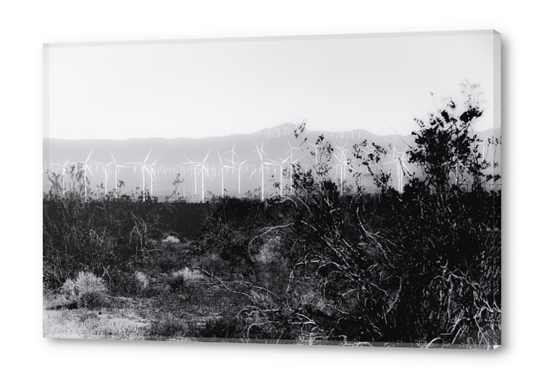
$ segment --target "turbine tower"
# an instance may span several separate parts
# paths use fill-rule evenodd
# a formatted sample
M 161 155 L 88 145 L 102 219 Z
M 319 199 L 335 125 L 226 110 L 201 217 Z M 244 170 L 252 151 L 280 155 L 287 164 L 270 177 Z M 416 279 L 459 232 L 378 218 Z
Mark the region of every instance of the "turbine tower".
M 238 164 L 237 163 L 238 177 L 238 193 L 240 196 L 241 192 L 241 176 L 242 166 L 250 159 L 246 159 L 246 160 Z
M 239 157 L 237 153 L 236 153 L 234 149 L 235 147 L 235 142 L 234 142 L 231 149 L 225 152 L 227 153 L 231 153 L 231 159 L 230 161 L 233 167 L 234 165 L 234 168 L 236 164 L 235 162 L 235 158 L 236 156 Z
M 287 140 L 290 150 L 289 160 L 290 162 L 290 170 L 289 174 L 290 180 L 290 191 L 292 190 L 293 180 L 293 165 L 301 158 L 296 159 L 295 161 L 293 158 L 293 151 L 295 150 L 299 150 L 299 148 L 295 148 L 291 145 L 289 140 Z
M 202 162 L 197 162 L 191 161 L 188 157 L 184 156 L 190 163 L 193 167 L 194 168 L 195 180 L 195 192 L 197 189 L 197 168 L 199 167 L 201 171 L 201 192 L 202 196 L 201 198 L 203 203 L 205 201 L 204 176 L 206 174 L 210 177 L 207 167 L 206 168 L 205 163 L 212 149 L 210 149 L 206 155 Z
M 337 167 L 340 172 L 340 192 L 341 196 L 343 193 L 343 189 L 344 181 L 346 177 L 346 168 L 348 163 L 347 156 L 346 142 L 342 147 L 336 144 L 336 145 L 339 150 L 339 155 L 338 155 L 334 153 L 333 154 L 338 161 L 339 163 L 334 167 Z
M 219 158 L 220 162 L 221 180 L 221 196 L 224 197 L 224 168 L 234 168 L 231 166 L 225 165 L 218 150 L 217 149 L 217 154 Z M 233 158 L 233 153 L 234 155 L 233 148 L 232 149 L 232 160 Z
M 145 191 L 146 187 L 145 182 L 145 172 L 147 172 L 151 176 L 150 171 L 146 163 L 152 151 L 152 149 L 151 149 L 143 162 L 129 162 L 126 164 L 130 164 L 134 165 L 134 173 L 139 165 L 141 167 L 142 177 L 142 181 L 143 201 L 147 200 L 146 199 L 146 196 Z
M 120 168 L 128 168 L 130 167 L 118 164 L 111 150 L 110 149 L 110 153 L 112 157 L 113 161 L 114 168 L 115 182 L 115 198 L 117 198 L 118 194 L 118 173 Z
M 402 194 L 404 185 L 403 178 L 405 176 L 408 174 L 411 174 L 411 172 L 408 168 L 405 163 L 406 154 L 408 150 L 408 146 L 402 153 L 398 152 L 394 145 L 393 147 L 394 155 L 394 160 L 385 163 L 383 164 L 388 164 L 395 163 L 397 172 L 397 187 L 398 192 Z
M 148 164 L 147 172 L 149 173 L 150 179 L 150 191 L 151 197 L 153 194 L 153 187 L 154 181 L 156 178 L 155 166 L 157 161 L 158 161 L 159 157 L 157 157 L 153 163 L 149 165 Z
M 281 198 L 283 195 L 283 165 L 287 163 L 288 163 L 289 157 L 287 157 L 279 161 L 278 165 L 280 168 L 280 191 L 279 193 Z
M 71 156 L 62 166 L 62 185 L 63 195 L 65 195 L 66 191 L 66 186 L 67 170 L 67 166 L 71 159 Z
M 89 164 L 89 161 L 94 149 L 92 149 L 86 160 L 83 162 L 81 162 L 84 174 L 84 193 L 85 200 L 86 202 L 88 193 L 87 184 L 87 179 L 88 175 L 87 172 L 91 172 L 90 173 L 94 179 L 95 179 L 94 175 Z
M 267 162 L 264 157 L 264 156 L 268 156 L 267 155 L 263 149 L 264 143 L 263 141 L 261 147 L 259 147 L 256 143 L 256 150 L 252 152 L 257 152 L 260 159 L 260 166 L 262 183 L 261 190 L 261 200 L 264 201 L 265 199 L 265 192 L 264 185 L 265 187 L 264 177 L 265 173 L 264 166 L 275 165 L 277 163 L 273 161 L 268 159 Z
M 109 167 L 115 162 L 113 161 L 112 161 L 107 164 L 104 163 L 102 168 L 104 175 L 104 195 L 107 195 L 108 192 L 107 191 L 108 178 L 110 174 L 109 169 Z

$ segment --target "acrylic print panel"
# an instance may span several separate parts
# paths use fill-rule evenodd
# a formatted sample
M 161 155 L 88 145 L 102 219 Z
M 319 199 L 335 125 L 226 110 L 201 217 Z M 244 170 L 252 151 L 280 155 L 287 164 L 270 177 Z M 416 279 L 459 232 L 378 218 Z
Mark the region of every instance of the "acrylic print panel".
M 501 345 L 500 35 L 492 30 L 471 32 L 326 36 L 65 44 L 44 45 L 44 105 L 43 220 L 44 336 L 50 338 L 244 342 L 310 345 L 429 347 L 491 349 Z

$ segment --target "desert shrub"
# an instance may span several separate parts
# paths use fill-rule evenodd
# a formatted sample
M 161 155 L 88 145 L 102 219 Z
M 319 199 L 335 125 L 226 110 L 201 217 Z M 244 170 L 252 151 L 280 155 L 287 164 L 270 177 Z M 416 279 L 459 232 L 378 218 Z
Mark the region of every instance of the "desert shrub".
M 168 286 L 170 291 L 174 293 L 181 293 L 185 300 L 191 301 L 194 295 L 194 294 L 203 295 L 199 289 L 198 291 L 199 283 L 205 277 L 196 269 L 192 270 L 186 267 L 184 269 L 176 271 L 167 276 L 165 281 Z
M 425 123 L 417 120 L 421 130 L 415 133 L 415 144 L 407 155 L 411 163 L 421 167 L 422 176 L 407 175 L 407 185 L 397 190 L 390 185 L 390 174 L 375 168 L 390 151 L 374 144 L 374 152 L 357 157 L 365 167 L 369 167 L 380 190 L 379 198 L 337 185 L 329 176 L 329 163 L 334 149 L 318 136 L 322 154 L 314 170 L 302 170 L 299 164 L 294 169 L 294 195 L 283 201 L 268 200 L 259 212 L 260 220 L 244 226 L 223 202 L 205 237 L 206 247 L 215 248 L 224 260 L 242 264 L 230 258 L 241 254 L 250 263 L 241 280 L 219 281 L 228 289 L 245 295 L 248 304 L 237 313 L 238 321 L 250 338 L 276 336 L 273 331 L 295 330 L 301 333 L 314 330 L 331 340 L 372 341 L 426 343 L 437 338 L 445 344 L 488 346 L 500 344 L 500 192 L 489 190 L 498 177 L 487 171 L 491 168 L 478 151 L 479 140 L 472 131 L 472 124 L 482 113 L 475 86 L 466 86 L 467 101 L 462 112 L 451 100 Z M 283 266 L 276 268 L 281 283 L 266 281 L 270 256 L 282 258 Z M 304 324 L 306 329 L 291 326 Z M 242 229 L 243 235 L 234 234 Z
M 185 328 L 185 323 L 180 319 L 176 317 L 172 314 L 169 313 L 164 316 L 153 322 L 148 331 L 147 334 L 150 338 L 163 339 L 183 336 Z
M 468 330 L 486 325 L 494 326 L 500 324 L 500 227 L 493 211 L 499 208 L 501 194 L 481 190 L 469 192 L 449 193 L 445 207 L 440 206 L 442 199 L 435 194 L 427 193 L 421 196 L 407 187 L 401 203 L 397 202 L 398 216 L 404 226 L 398 246 L 402 253 L 401 266 L 403 270 L 404 289 L 397 305 L 397 313 L 410 315 L 397 319 L 397 326 L 404 334 L 422 336 L 426 341 L 439 335 L 445 342 L 464 342 Z M 413 201 L 405 201 L 414 195 L 424 202 L 415 207 Z
M 172 275 L 167 278 L 166 283 L 169 285 L 170 291 L 174 292 L 178 292 L 182 290 L 184 288 L 185 284 L 185 280 L 184 276 L 180 275 Z
M 266 212 L 262 203 L 254 199 L 241 199 L 225 197 L 223 198 L 213 198 L 210 203 L 210 208 L 202 231 L 195 244 L 195 250 L 201 255 L 206 255 L 214 258 L 206 261 L 213 267 L 205 267 L 216 274 L 233 277 L 237 275 L 249 275 L 253 273 L 253 261 L 251 257 L 251 244 L 259 229 L 267 224 Z
M 175 244 L 164 244 L 161 248 L 154 251 L 145 264 L 147 269 L 162 273 L 167 272 L 177 271 L 190 264 L 193 258 L 190 254 L 188 249 L 185 244 L 173 245 Z
M 148 289 L 150 281 L 146 274 L 142 272 L 138 271 L 137 270 L 134 274 L 137 284 L 138 292 L 141 293 Z
M 204 275 L 202 275 L 200 271 L 196 269 L 190 269 L 186 266 L 184 269 L 174 272 L 170 275 L 173 277 L 182 277 L 185 283 L 190 283 L 199 281 L 203 279 L 204 279 Z
M 402 316 L 395 319 L 399 339 L 417 339 L 427 341 L 437 337 L 447 343 L 463 343 L 469 339 L 482 342 L 488 346 L 500 344 L 500 336 L 493 332 L 500 323 L 500 191 L 490 191 L 488 184 L 498 181 L 499 177 L 487 169 L 497 167 L 487 162 L 478 149 L 478 143 L 482 142 L 472 130 L 473 121 L 482 115 L 477 86 L 464 84 L 464 92 L 467 98 L 461 111 L 451 99 L 437 113 L 429 115 L 429 122 L 416 120 L 421 130 L 414 132 L 416 145 L 409 154 L 409 161 L 421 167 L 424 174 L 421 178 L 412 178 L 402 194 L 391 191 L 389 200 L 400 226 L 397 230 L 398 236 L 395 240 L 401 259 L 402 278 L 404 286 L 397 302 L 397 313 Z M 473 330 L 477 337 L 472 339 Z
M 203 222 L 203 215 L 206 204 L 188 204 L 182 201 L 168 202 L 160 202 L 154 197 L 116 196 L 112 193 L 105 195 L 96 195 L 89 190 L 85 197 L 84 179 L 79 168 L 72 166 L 64 176 L 51 174 L 50 179 L 52 183 L 51 190 L 44 195 L 43 204 L 43 278 L 45 287 L 53 289 L 60 288 L 67 279 L 74 276 L 80 271 L 88 271 L 103 274 L 106 280 L 115 280 L 111 274 L 113 270 L 129 272 L 145 267 L 149 257 L 162 247 L 157 245 L 164 235 L 179 234 L 187 238 L 196 236 Z M 163 272 L 183 267 L 177 253 L 174 259 L 170 258 L 171 254 L 163 254 L 158 264 Z M 164 250 L 173 251 L 175 246 L 164 246 Z
M 124 271 L 116 269 L 110 269 L 109 274 L 108 287 L 112 296 L 133 296 L 145 294 L 142 290 L 142 283 L 140 282 L 132 271 Z
M 93 274 L 88 272 L 79 272 L 75 280 L 69 279 L 66 281 L 62 287 L 61 292 L 68 302 L 77 304 L 78 307 L 83 308 L 98 308 L 107 305 L 107 289 L 102 278 L 97 277 Z

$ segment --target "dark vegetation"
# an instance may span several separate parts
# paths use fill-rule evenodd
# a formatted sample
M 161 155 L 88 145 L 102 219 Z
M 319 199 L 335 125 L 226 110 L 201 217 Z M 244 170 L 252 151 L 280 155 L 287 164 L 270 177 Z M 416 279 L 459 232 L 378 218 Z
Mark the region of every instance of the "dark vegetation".
M 347 161 L 352 174 L 368 168 L 380 190 L 375 195 L 351 186 L 342 191 L 329 174 L 334 148 L 320 136 L 316 141 L 320 146 L 318 164 L 305 172 L 300 165 L 294 166 L 293 185 L 286 196 L 262 201 L 252 198 L 216 197 L 204 204 L 119 196 L 113 192 L 107 196 L 84 198 L 84 183 L 77 169 L 72 169 L 71 188 L 63 194 L 59 177 L 52 176 L 53 189 L 44 197 L 44 287 L 56 292 L 81 272 L 90 272 L 104 281 L 112 301 L 103 305 L 114 307 L 116 297 L 144 298 L 146 306 L 154 311 L 146 336 L 151 340 L 186 336 L 215 340 L 357 344 L 490 348 L 501 344 L 501 230 L 499 177 L 493 174 L 494 165 L 482 156 L 471 125 L 482 113 L 477 86 L 465 84 L 465 103 L 461 108 L 451 100 L 426 121 L 416 120 L 420 128 L 415 134 L 415 145 L 409 148 L 407 161 L 421 169 L 419 176 L 405 172 L 405 187 L 401 192 L 390 185 L 391 175 L 380 168 L 380 161 L 391 152 L 390 147 L 364 144 L 353 146 L 356 164 Z M 297 131 L 300 145 L 306 142 L 302 123 Z M 168 242 L 167 236 L 177 236 L 179 243 Z

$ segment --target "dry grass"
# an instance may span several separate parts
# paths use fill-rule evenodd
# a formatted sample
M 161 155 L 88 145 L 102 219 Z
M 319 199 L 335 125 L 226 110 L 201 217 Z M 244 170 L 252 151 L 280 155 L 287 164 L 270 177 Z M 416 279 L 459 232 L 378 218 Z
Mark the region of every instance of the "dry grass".
M 43 333 L 45 338 L 76 339 L 104 339 L 127 340 L 143 340 L 150 323 L 140 318 L 133 312 L 120 314 L 116 312 L 99 311 L 95 310 L 77 309 L 79 310 L 44 310 L 43 319 Z
M 151 322 L 141 317 L 132 306 L 128 303 L 123 307 L 113 308 L 89 309 L 85 308 L 75 309 L 66 309 L 65 306 L 70 303 L 62 296 L 58 296 L 51 293 L 44 293 L 43 321 L 43 337 L 48 338 L 73 339 L 104 339 L 127 340 L 143 340 L 151 323 Z

